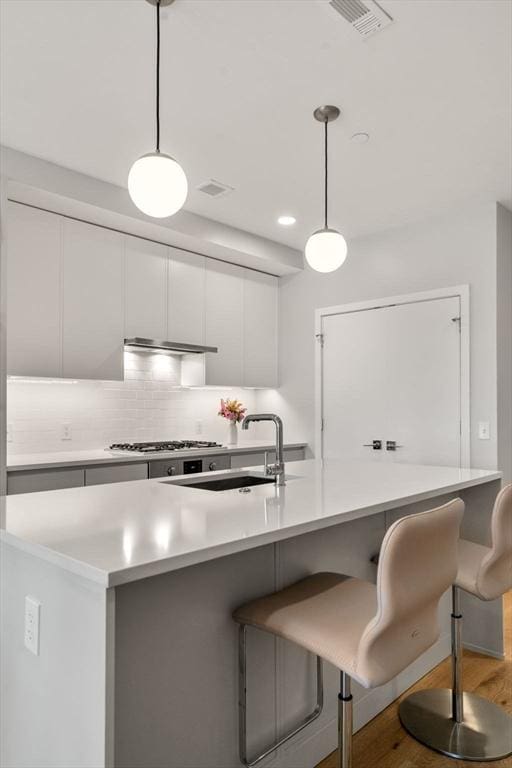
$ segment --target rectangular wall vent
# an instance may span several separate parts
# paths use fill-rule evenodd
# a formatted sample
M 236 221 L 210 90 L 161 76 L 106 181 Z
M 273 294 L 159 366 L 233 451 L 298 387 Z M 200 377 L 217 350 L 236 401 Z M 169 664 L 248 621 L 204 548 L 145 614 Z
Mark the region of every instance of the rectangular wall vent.
M 329 0 L 329 5 L 345 19 L 362 37 L 368 37 L 378 32 L 393 22 L 393 18 L 374 0 L 339 0 Z
M 230 186 L 221 183 L 215 180 L 211 179 L 210 180 L 201 184 L 197 188 L 197 190 L 211 197 L 217 197 L 228 194 L 234 190 L 234 188 Z

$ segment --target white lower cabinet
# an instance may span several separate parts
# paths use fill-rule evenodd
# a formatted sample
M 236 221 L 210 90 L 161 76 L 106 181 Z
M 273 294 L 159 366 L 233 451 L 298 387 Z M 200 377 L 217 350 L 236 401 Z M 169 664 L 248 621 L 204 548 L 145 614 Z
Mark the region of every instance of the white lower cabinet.
M 123 271 L 123 239 L 121 234 L 81 222 L 65 219 L 63 225 L 63 376 L 69 378 L 105 380 L 120 380 L 124 379 L 123 362 L 124 340 Z
M 138 462 L 129 464 L 117 465 L 86 467 L 85 472 L 85 485 L 88 486 L 92 485 L 114 483 L 135 480 L 142 480 L 148 478 L 148 464 L 143 462 Z
M 16 494 L 55 490 L 70 488 L 80 487 L 84 485 L 84 468 L 61 468 L 63 469 L 34 470 L 15 472 L 9 473 L 7 477 L 7 492 L 9 495 Z

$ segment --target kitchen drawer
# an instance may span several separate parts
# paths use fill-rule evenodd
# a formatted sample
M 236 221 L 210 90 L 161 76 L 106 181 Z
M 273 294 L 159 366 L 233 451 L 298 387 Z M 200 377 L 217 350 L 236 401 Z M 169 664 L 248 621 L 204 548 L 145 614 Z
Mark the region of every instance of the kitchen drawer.
M 15 494 L 54 490 L 69 488 L 80 487 L 84 485 L 84 468 L 75 468 L 73 469 L 64 469 L 27 471 L 8 473 L 7 480 L 7 493 L 10 495 Z
M 264 465 L 265 459 L 264 452 L 257 452 L 253 453 L 233 454 L 231 457 L 231 468 L 238 468 Z M 303 448 L 297 449 L 284 449 L 284 461 L 287 462 L 304 460 L 305 456 L 305 452 Z M 275 461 L 275 451 L 268 451 L 268 462 L 271 463 Z
M 90 485 L 114 483 L 118 482 L 147 479 L 148 477 L 148 464 L 144 462 L 137 462 L 128 464 L 90 467 L 85 469 L 85 485 L 90 486 Z

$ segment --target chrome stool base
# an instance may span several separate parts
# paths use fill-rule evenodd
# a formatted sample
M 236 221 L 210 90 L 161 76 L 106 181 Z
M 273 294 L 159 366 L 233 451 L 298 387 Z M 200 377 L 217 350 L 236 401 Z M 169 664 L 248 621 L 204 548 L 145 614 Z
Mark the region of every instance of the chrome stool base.
M 404 728 L 418 741 L 434 750 L 450 757 L 470 761 L 492 761 L 504 758 L 512 754 L 512 718 L 502 708 L 487 700 L 473 694 L 463 693 L 463 722 L 457 723 L 452 717 L 452 691 L 448 689 L 440 690 L 427 689 L 411 694 L 399 706 L 399 717 Z

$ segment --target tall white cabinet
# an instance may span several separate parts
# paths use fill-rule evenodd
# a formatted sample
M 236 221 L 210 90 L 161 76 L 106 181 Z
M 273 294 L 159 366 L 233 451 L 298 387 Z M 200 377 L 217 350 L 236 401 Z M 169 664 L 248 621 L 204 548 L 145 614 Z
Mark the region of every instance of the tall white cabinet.
M 7 312 L 7 348 L 8 370 L 11 375 L 39 376 L 52 377 L 60 374 L 62 345 L 60 300 L 61 290 L 60 278 L 61 264 L 61 217 L 25 206 L 9 203 L 8 213 Z
M 167 340 L 200 345 L 205 344 L 205 301 L 206 279 L 206 260 L 204 256 L 169 247 L 168 276 Z
M 124 376 L 124 339 L 135 336 L 218 347 L 218 354 L 184 356 L 182 367 L 182 380 L 184 385 L 277 387 L 277 278 L 235 265 L 19 204 L 9 203 L 7 304 L 8 373 L 12 375 L 107 380 L 122 380 Z
M 167 248 L 161 244 L 126 235 L 124 239 L 125 259 L 124 269 L 125 277 L 125 313 L 124 334 L 126 338 L 137 336 L 152 339 L 167 340 L 168 268 Z
M 260 387 L 277 387 L 278 345 L 278 282 L 276 277 L 270 275 L 249 270 L 244 270 L 243 357 L 244 375 L 243 382 L 245 386 Z
M 106 380 L 123 379 L 123 242 L 118 233 L 65 218 L 63 225 L 62 277 L 63 293 L 62 311 L 63 349 L 62 376 L 71 378 Z
M 215 354 L 209 352 L 205 357 L 205 383 L 209 385 L 223 385 L 227 382 L 234 385 L 243 385 L 243 322 L 244 270 L 238 266 L 218 261 L 213 261 L 207 266 L 206 277 L 206 345 L 217 346 L 219 351 Z

